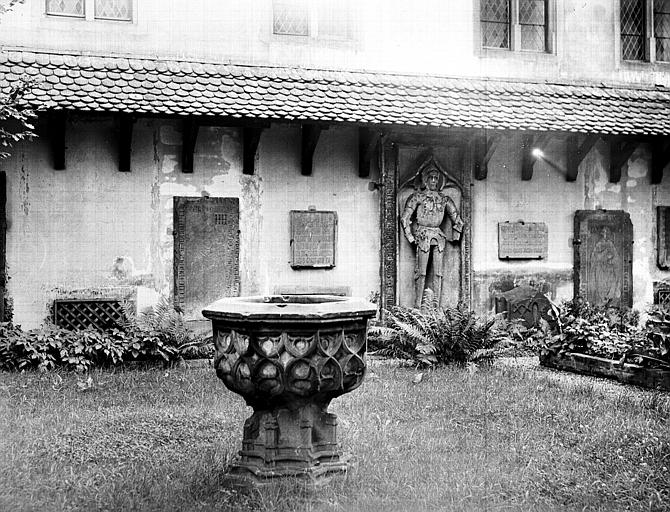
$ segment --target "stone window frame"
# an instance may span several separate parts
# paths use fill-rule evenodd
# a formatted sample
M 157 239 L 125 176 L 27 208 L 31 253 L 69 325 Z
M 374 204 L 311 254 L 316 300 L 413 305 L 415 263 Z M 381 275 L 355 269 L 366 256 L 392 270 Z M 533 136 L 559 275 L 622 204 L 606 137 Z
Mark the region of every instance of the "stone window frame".
M 137 4 L 137 0 L 125 0 L 128 2 L 130 14 L 129 18 L 122 18 L 104 17 L 96 15 L 98 0 L 83 0 L 83 14 L 80 15 L 67 13 L 50 12 L 48 8 L 49 0 L 44 0 L 44 12 L 47 18 L 60 18 L 77 19 L 89 21 L 103 21 L 127 23 L 134 23 Z
M 656 57 L 656 42 L 654 22 L 655 10 L 655 0 L 641 0 L 644 4 L 643 22 L 644 32 L 644 55 L 643 59 L 625 59 L 623 55 L 622 32 L 622 10 L 623 0 L 618 0 L 615 5 L 616 31 L 616 49 L 618 58 L 617 60 L 625 64 L 634 66 L 641 64 L 655 64 L 666 65 L 670 64 L 670 60 L 658 60 Z
M 545 51 L 526 50 L 521 48 L 521 25 L 519 22 L 519 4 L 520 0 L 508 0 L 509 4 L 510 17 L 509 26 L 509 48 L 503 48 L 487 47 L 483 45 L 483 38 L 481 12 L 482 0 L 476 0 L 473 2 L 474 24 L 474 31 L 475 47 L 482 56 L 486 57 L 498 55 L 551 56 L 556 55 L 556 35 L 557 17 L 556 0 L 545 0 L 545 16 L 546 20 Z
M 325 35 L 319 30 L 321 10 L 320 9 L 321 3 L 310 0 L 270 0 L 270 30 L 272 35 L 276 38 L 285 38 L 293 40 L 320 40 L 340 42 L 353 42 L 355 39 L 355 20 L 353 14 L 351 0 L 339 0 L 339 2 L 334 2 L 341 4 L 341 8 L 347 14 L 346 19 L 347 25 L 346 34 L 341 36 L 331 34 Z M 303 7 L 306 11 L 307 21 L 307 28 L 305 33 L 277 32 L 275 25 L 275 9 L 283 4 L 296 4 Z

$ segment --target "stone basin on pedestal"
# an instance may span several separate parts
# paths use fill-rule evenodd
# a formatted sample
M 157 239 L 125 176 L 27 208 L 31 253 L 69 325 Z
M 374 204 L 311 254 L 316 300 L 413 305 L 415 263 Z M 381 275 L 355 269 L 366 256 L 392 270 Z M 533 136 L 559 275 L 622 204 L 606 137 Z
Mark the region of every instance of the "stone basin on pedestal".
M 326 411 L 331 400 L 358 387 L 362 383 L 366 368 L 365 357 L 368 320 L 376 314 L 376 305 L 356 298 L 323 295 L 291 295 L 225 298 L 207 306 L 202 314 L 212 322 L 215 351 L 214 365 L 218 376 L 230 390 L 241 395 L 254 412 L 244 425 L 242 449 L 230 470 L 229 477 L 243 485 L 263 484 L 278 478 L 297 477 L 315 484 L 346 472 L 349 466 L 338 445 L 336 431 L 337 417 Z

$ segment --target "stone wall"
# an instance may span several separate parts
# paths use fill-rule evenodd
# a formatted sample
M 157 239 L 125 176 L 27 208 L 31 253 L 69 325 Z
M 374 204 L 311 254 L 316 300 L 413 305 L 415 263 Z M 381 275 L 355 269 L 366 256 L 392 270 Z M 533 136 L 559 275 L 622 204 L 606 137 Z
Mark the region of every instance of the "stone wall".
M 659 185 L 650 185 L 649 169 L 650 151 L 647 145 L 640 145 L 623 168 L 620 183 L 609 183 L 609 154 L 605 143 L 599 142 L 583 161 L 576 182 L 567 182 L 565 178 L 565 142 L 561 137 L 555 136 L 544 150 L 545 156 L 535 164 L 532 181 L 522 181 L 520 170 L 520 136 L 505 136 L 491 159 L 487 180 L 474 182 L 473 205 L 473 305 L 480 310 L 493 310 L 493 293 L 521 284 L 531 285 L 556 300 L 569 299 L 573 296 L 572 272 L 573 268 L 573 231 L 574 211 L 582 209 L 591 210 L 598 209 L 621 210 L 629 213 L 633 226 L 633 305 L 640 310 L 653 301 L 653 283 L 667 278 L 669 273 L 656 266 L 656 206 L 670 204 L 670 185 L 666 179 Z M 548 257 L 544 260 L 498 260 L 498 222 L 518 221 L 543 222 L 548 226 Z
M 181 124 L 173 120 L 139 119 L 134 126 L 130 174 L 118 172 L 117 126 L 110 116 L 71 115 L 66 132 L 66 171 L 53 171 L 47 138 L 23 144 L 1 165 L 8 177 L 8 230 L 7 235 L 8 293 L 14 302 L 14 321 L 28 328 L 38 325 L 48 316 L 53 299 L 69 297 L 126 297 L 136 300 L 140 309 L 154 302 L 161 294 L 171 296 L 173 289 L 173 196 L 237 197 L 240 202 L 240 288 L 243 295 L 273 292 L 277 286 L 290 286 L 294 289 L 344 289 L 353 295 L 366 296 L 379 290 L 379 192 L 369 190 L 368 182 L 377 179 L 376 174 L 364 180 L 358 177 L 357 131 L 352 128 L 334 128 L 324 131 L 315 154 L 313 176 L 300 175 L 300 132 L 298 126 L 274 125 L 263 133 L 259 147 L 256 176 L 242 174 L 242 148 L 239 128 L 201 127 L 194 154 L 194 173 L 181 173 Z M 331 270 L 294 270 L 290 267 L 289 210 L 311 207 L 338 212 L 337 266 Z

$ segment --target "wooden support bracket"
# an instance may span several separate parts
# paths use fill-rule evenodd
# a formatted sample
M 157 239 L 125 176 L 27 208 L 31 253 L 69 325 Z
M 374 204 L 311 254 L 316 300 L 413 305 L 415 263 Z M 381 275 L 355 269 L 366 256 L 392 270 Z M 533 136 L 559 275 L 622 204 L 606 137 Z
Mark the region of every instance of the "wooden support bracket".
M 662 180 L 665 167 L 670 163 L 670 140 L 667 138 L 658 138 L 653 141 L 651 147 L 652 151 L 651 172 L 651 184 L 660 184 Z
M 621 171 L 622 167 L 628 160 L 637 147 L 637 142 L 623 139 L 621 138 L 612 138 L 610 141 L 610 176 L 609 181 L 612 183 L 618 183 L 621 179 Z
M 131 172 L 131 157 L 132 139 L 133 127 L 135 120 L 132 116 L 123 113 L 120 117 L 120 129 L 118 143 L 118 170 L 121 172 Z
M 67 116 L 67 112 L 63 110 L 52 111 L 49 116 L 48 127 L 49 139 L 51 148 L 53 167 L 56 170 L 65 170 L 66 166 L 65 143 Z
M 571 134 L 566 140 L 566 160 L 567 164 L 566 175 L 566 181 L 571 182 L 575 182 L 578 174 L 579 167 L 584 159 L 599 140 L 599 136 L 593 134 L 587 135 L 580 145 L 577 134 Z
M 488 172 L 488 164 L 499 144 L 500 136 L 496 135 L 482 134 L 472 138 L 472 152 L 474 172 L 474 178 L 477 180 L 483 180 L 487 178 Z
M 359 177 L 364 178 L 368 178 L 370 174 L 370 170 L 372 158 L 381 138 L 381 133 L 367 128 L 359 128 L 358 132 L 359 138 Z
M 255 175 L 255 166 L 257 151 L 262 133 L 265 128 L 264 126 L 243 126 L 243 173 L 249 175 Z
M 532 152 L 536 138 L 534 135 L 528 134 L 523 136 L 522 141 L 522 153 L 521 176 L 521 180 L 528 181 L 532 179 L 535 160 Z
M 191 117 L 189 117 L 184 120 L 182 130 L 182 139 L 183 143 L 182 148 L 182 173 L 193 173 L 194 153 L 198 135 L 199 125 L 197 121 Z
M 313 166 L 313 157 L 322 130 L 322 126 L 313 124 L 303 124 L 302 129 L 301 165 L 301 171 L 302 175 L 309 176 L 312 174 Z

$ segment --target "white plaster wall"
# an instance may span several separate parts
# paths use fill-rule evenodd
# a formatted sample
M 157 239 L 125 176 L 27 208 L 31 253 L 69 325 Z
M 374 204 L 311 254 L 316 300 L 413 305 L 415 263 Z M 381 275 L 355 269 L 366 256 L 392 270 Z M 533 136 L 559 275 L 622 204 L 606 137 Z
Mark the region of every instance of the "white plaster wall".
M 366 296 L 379 289 L 379 193 L 367 190 L 370 179 L 358 178 L 357 130 L 350 128 L 334 128 L 324 131 L 316 151 L 313 176 L 300 175 L 300 128 L 277 126 L 264 132 L 259 148 L 257 175 L 243 175 L 240 128 L 201 127 L 196 145 L 192 175 L 181 172 L 181 126 L 177 121 L 144 119 L 135 122 L 130 174 L 117 171 L 116 129 L 110 117 L 73 117 L 66 129 L 67 170 L 54 172 L 44 138 L 17 147 L 13 157 L 0 163 L 0 168 L 8 174 L 8 216 L 7 255 L 9 275 L 8 294 L 14 301 L 14 321 L 28 328 L 38 325 L 47 317 L 52 300 L 57 297 L 132 296 L 144 307 L 162 295 L 171 295 L 173 288 L 173 196 L 239 197 L 240 201 L 240 275 L 242 295 L 272 292 L 276 286 L 291 285 L 301 288 L 347 287 L 353 295 Z M 292 270 L 289 264 L 289 210 L 309 208 L 338 211 L 339 224 L 336 267 L 331 270 Z M 115 274 L 120 257 L 125 275 Z
M 622 210 L 629 213 L 633 226 L 633 277 L 634 307 L 643 311 L 653 299 L 653 282 L 670 278 L 670 272 L 658 269 L 656 262 L 656 205 L 670 205 L 670 186 L 665 179 L 661 185 L 650 185 L 649 180 L 650 151 L 646 145 L 640 146 L 623 168 L 620 183 L 609 183 L 609 158 L 606 145 L 600 141 L 583 161 L 576 182 L 565 181 L 564 142 L 555 138 L 545 150 L 545 160 L 536 162 L 532 181 L 522 181 L 520 175 L 520 137 L 512 137 L 504 140 L 496 151 L 489 165 L 488 179 L 475 182 L 473 197 L 473 238 L 472 259 L 475 276 L 500 272 L 509 272 L 519 276 L 541 273 L 571 273 L 573 266 L 573 232 L 574 212 L 579 209 L 599 209 Z M 548 258 L 544 260 L 507 261 L 498 259 L 497 222 L 520 221 L 546 223 L 548 228 Z M 557 289 L 557 299 L 571 299 L 573 294 L 572 283 L 565 283 Z
M 538 80 L 548 79 L 604 81 L 670 85 L 670 64 L 621 63 L 618 36 L 619 2 L 610 0 L 556 0 L 555 52 L 551 54 L 501 51 L 482 51 L 479 36 L 479 0 L 465 1 L 424 0 L 367 0 L 363 2 L 349 1 L 354 24 L 354 38 L 348 42 L 297 36 L 279 36 L 272 33 L 272 0 L 199 0 L 192 2 L 173 0 L 137 0 L 133 23 L 45 16 L 43 0 L 31 0 L 3 17 L 0 46 L 105 54 L 304 67 L 308 68 L 351 69 L 467 76 L 511 77 Z
M 264 188 L 262 240 L 259 257 L 261 272 L 259 281 L 261 293 L 272 293 L 276 287 L 313 289 L 328 288 L 348 288 L 352 295 L 366 297 L 380 289 L 379 262 L 380 247 L 379 222 L 379 192 L 368 190 L 368 183 L 376 178 L 361 179 L 358 174 L 357 130 L 350 128 L 334 127 L 322 132 L 314 157 L 312 176 L 302 176 L 300 170 L 300 127 L 276 126 L 262 136 L 259 166 Z M 290 265 L 290 237 L 289 210 L 305 210 L 310 209 L 337 211 L 338 221 L 336 256 L 336 266 L 331 269 L 292 269 Z

